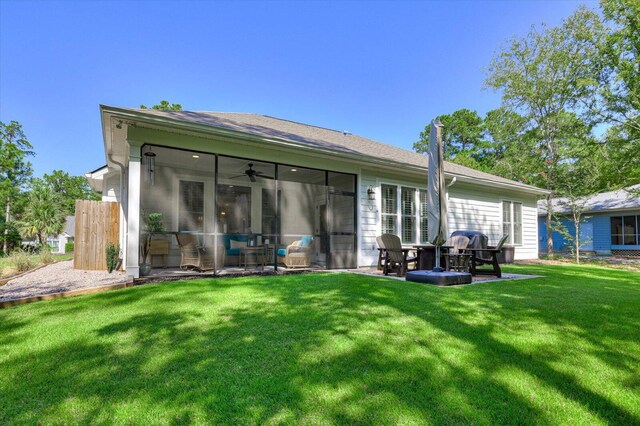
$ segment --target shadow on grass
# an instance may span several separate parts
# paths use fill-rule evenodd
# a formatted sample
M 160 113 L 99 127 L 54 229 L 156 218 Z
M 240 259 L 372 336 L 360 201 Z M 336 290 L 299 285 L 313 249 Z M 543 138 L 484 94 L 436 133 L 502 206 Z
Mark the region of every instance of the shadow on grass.
M 499 282 L 453 289 L 442 289 L 370 277 L 337 274 L 191 281 L 150 286 L 43 304 L 30 317 L 25 309 L 0 312 L 1 345 L 19 345 L 10 355 L 0 356 L 0 394 L 0 422 L 110 423 L 119 421 L 179 423 L 203 422 L 222 423 L 477 423 L 640 422 L 639 410 L 630 408 L 638 397 L 638 365 L 640 286 L 626 271 L 613 273 L 618 281 L 614 288 L 602 287 L 598 277 L 583 269 L 530 268 L 532 273 L 549 276 L 531 281 Z M 60 325 L 64 339 L 33 335 L 34 320 Z M 601 388 L 586 369 L 595 366 L 608 369 Z M 69 321 L 79 322 L 64 329 Z

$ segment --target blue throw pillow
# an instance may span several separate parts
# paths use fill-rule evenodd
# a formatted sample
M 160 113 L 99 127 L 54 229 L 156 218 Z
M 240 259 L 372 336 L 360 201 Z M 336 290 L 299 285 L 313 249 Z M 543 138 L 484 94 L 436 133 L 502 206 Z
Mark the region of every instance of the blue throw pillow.
M 300 240 L 300 244 L 298 244 L 302 247 L 308 247 L 311 243 L 313 239 L 312 236 L 308 235 L 309 236 L 303 236 Z

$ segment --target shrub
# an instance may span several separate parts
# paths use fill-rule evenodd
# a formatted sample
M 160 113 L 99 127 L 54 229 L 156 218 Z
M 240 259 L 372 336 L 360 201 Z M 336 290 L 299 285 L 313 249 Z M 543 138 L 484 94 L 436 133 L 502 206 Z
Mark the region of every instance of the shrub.
M 118 244 L 109 243 L 106 248 L 106 259 L 107 269 L 110 274 L 117 266 L 120 249 Z
M 41 264 L 49 264 L 53 262 L 54 260 L 50 247 L 46 245 L 45 245 L 40 248 L 40 256 L 39 254 Z
M 66 242 L 65 245 L 64 249 L 65 253 L 73 252 L 74 250 L 74 242 Z
M 9 261 L 12 268 L 17 272 L 24 272 L 29 270 L 35 267 L 35 263 L 33 257 L 27 253 L 23 251 L 14 251 L 9 257 Z

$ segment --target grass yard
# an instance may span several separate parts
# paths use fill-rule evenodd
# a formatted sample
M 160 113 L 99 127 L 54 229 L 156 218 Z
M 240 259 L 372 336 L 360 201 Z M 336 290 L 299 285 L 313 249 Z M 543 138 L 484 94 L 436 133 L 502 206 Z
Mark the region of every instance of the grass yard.
M 640 423 L 640 273 L 592 266 L 510 266 L 509 272 L 540 274 L 545 278 L 490 283 L 456 288 L 439 288 L 367 276 L 328 273 L 324 274 L 176 282 L 20 306 L 0 311 L 0 424 L 55 423 L 181 424 L 186 423 L 285 424 L 377 423 L 390 424 L 454 423 L 459 424 L 524 423 L 557 424 Z

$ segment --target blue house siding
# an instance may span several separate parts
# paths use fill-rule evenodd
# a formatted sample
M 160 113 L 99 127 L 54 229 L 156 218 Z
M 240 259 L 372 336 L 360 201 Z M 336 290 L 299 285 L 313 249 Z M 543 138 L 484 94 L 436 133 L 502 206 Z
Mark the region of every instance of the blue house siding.
M 610 255 L 611 253 L 611 224 L 610 220 L 611 214 L 593 215 L 589 220 L 593 223 L 593 240 L 594 250 L 597 254 Z
M 547 236 L 546 217 L 542 216 L 539 219 L 539 250 L 546 251 L 547 247 Z M 569 241 L 565 241 L 565 237 L 561 234 L 556 231 L 552 231 L 553 244 L 554 250 L 561 251 L 567 251 L 569 248 L 565 245 L 572 243 Z M 575 228 L 572 221 L 564 218 L 561 222 L 568 230 L 571 236 L 575 236 Z
M 640 250 L 640 245 L 636 246 L 612 246 L 611 241 L 611 216 L 617 216 L 640 215 L 640 210 L 635 210 L 631 211 L 623 211 L 600 213 L 589 213 L 585 215 L 584 222 L 593 224 L 593 249 L 597 254 L 606 255 L 610 255 L 612 249 L 625 250 Z M 546 252 L 547 234 L 545 216 L 539 216 L 539 249 Z M 560 251 L 564 251 L 568 250 L 567 243 L 562 235 L 554 231 L 552 234 L 554 242 L 554 250 Z M 562 222 L 572 236 L 575 236 L 575 229 L 572 220 L 567 219 L 563 219 Z

